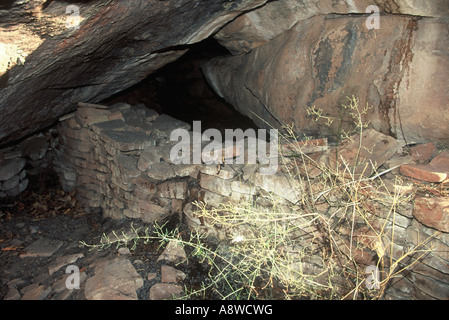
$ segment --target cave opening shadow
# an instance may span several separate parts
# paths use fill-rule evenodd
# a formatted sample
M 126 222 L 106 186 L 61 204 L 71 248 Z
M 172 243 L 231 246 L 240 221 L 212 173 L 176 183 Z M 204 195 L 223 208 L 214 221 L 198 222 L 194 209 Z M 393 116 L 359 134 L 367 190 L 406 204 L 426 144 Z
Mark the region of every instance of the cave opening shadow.
M 216 93 L 207 82 L 201 70 L 202 64 L 216 57 L 230 55 L 229 51 L 211 37 L 196 44 L 190 46 L 189 51 L 180 58 L 153 73 L 137 84 L 101 102 L 102 104 L 111 105 L 118 102 L 124 102 L 133 105 L 142 104 L 160 113 L 169 115 L 192 125 L 194 121 L 201 121 L 201 127 L 202 131 L 213 128 L 219 130 L 223 135 L 225 129 L 252 129 L 257 130 L 258 128 L 252 120 L 238 112 L 233 106 L 229 104 Z

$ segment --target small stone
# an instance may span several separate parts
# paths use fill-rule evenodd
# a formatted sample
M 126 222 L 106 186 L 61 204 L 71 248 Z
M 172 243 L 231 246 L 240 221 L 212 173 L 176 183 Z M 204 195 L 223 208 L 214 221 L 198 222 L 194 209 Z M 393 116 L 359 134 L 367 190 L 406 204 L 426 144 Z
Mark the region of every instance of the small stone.
M 11 196 L 12 197 L 16 196 L 23 192 L 27 188 L 29 181 L 28 179 L 25 179 L 21 181 L 15 187 L 9 190 L 5 191 L 7 195 Z
M 121 255 L 129 255 L 130 253 L 130 252 L 129 248 L 125 247 L 122 247 L 118 249 L 118 253 Z
M 98 262 L 95 268 L 95 275 L 86 281 L 85 290 L 85 295 L 87 300 L 137 300 L 137 294 L 136 290 L 143 286 L 143 280 L 128 259 L 120 258 L 110 261 L 106 260 L 99 263 Z
M 190 176 L 195 178 L 196 179 L 198 175 L 200 165 L 190 164 L 181 164 L 173 166 L 174 175 L 177 177 L 185 177 Z
M 117 154 L 119 155 L 114 156 L 114 161 L 117 165 L 123 175 L 130 178 L 137 177 L 139 176 L 141 172 L 137 169 L 137 164 L 138 158 L 134 156 L 127 155 L 121 154 Z
M 63 291 L 67 289 L 66 282 L 67 278 L 71 275 L 69 274 L 64 274 L 61 278 L 56 281 L 52 286 L 52 290 L 54 293 L 58 293 Z M 73 289 L 69 290 L 72 291 Z
M 144 261 L 140 260 L 141 259 L 136 259 L 135 261 L 134 259 L 134 263 L 133 261 L 134 265 L 136 265 L 137 267 L 141 267 L 145 264 Z
M 247 164 L 242 168 L 243 174 L 243 179 L 248 181 L 249 180 L 253 180 L 253 178 L 257 170 L 257 165 L 253 164 Z
M 170 266 L 165 265 L 161 265 L 161 282 L 177 283 L 180 281 L 184 280 L 186 278 L 186 274 L 185 273 Z
M 33 284 L 29 286 L 22 289 L 23 295 L 21 299 L 22 300 L 44 300 L 50 293 L 52 289 L 49 286 Z
M 61 268 L 69 264 L 73 264 L 75 262 L 79 259 L 84 257 L 84 253 L 79 253 L 75 254 L 58 257 L 56 258 L 54 262 L 51 263 L 48 268 L 50 276 L 56 272 Z
M 226 165 L 220 168 L 220 170 L 217 169 L 217 165 L 203 165 L 202 167 L 201 165 L 199 171 L 202 173 L 218 177 L 222 179 L 227 180 L 234 178 L 237 174 L 236 170 L 231 167 L 228 165 Z
M 140 200 L 139 203 L 139 207 L 142 214 L 141 219 L 146 223 L 152 223 L 154 222 L 163 220 L 165 218 L 170 215 L 170 207 L 160 205 L 142 200 Z
M 19 300 L 21 296 L 20 295 L 19 291 L 15 288 L 13 287 L 9 287 L 8 290 L 7 294 L 5 295 L 4 300 Z
M 413 216 L 420 222 L 425 225 L 443 232 L 449 232 L 449 198 L 433 198 L 421 197 L 415 199 L 415 204 L 413 212 Z
M 188 190 L 187 183 L 188 182 L 184 181 L 177 182 L 168 181 L 158 185 L 158 188 L 157 195 L 163 198 L 178 199 L 183 200 L 187 198 L 187 194 Z
M 408 155 L 405 155 L 395 154 L 388 160 L 384 164 L 387 169 L 391 169 L 406 164 L 414 164 L 416 163 L 412 160 L 412 156 Z
M 158 283 L 154 285 L 150 288 L 149 300 L 169 300 L 174 299 L 180 297 L 180 296 L 182 292 L 182 287 L 178 285 L 166 283 Z
M 30 245 L 24 249 L 24 252 L 20 256 L 21 258 L 30 257 L 48 257 L 55 253 L 58 249 L 62 246 L 63 242 L 58 240 L 43 238 L 41 238 Z
M 89 107 L 78 107 L 77 111 L 76 112 L 76 119 L 82 124 L 86 126 L 90 126 L 97 123 L 109 121 L 109 116 L 111 115 L 111 111 L 106 109 L 101 109 Z
M 62 275 L 52 286 L 52 292 L 56 293 L 60 293 L 64 291 L 68 292 L 68 294 L 66 294 L 58 296 L 58 300 L 65 300 L 73 291 L 78 289 L 68 289 L 67 286 L 67 280 L 72 274 L 73 273 L 69 273 Z M 79 283 L 80 285 L 86 281 L 87 277 L 87 276 L 86 272 L 81 272 L 80 275 L 79 279 Z
M 421 144 L 410 148 L 410 153 L 413 161 L 415 161 L 421 163 L 427 162 L 429 160 L 434 156 L 437 154 L 437 149 L 434 142 L 428 142 L 430 143 Z
M 111 111 L 112 110 L 117 109 L 121 111 L 129 110 L 132 106 L 129 104 L 122 102 L 117 102 L 109 107 Z
M 7 160 L 4 165 L 3 164 L 0 168 L 0 181 L 6 181 L 10 179 L 14 176 L 19 174 L 22 170 L 26 164 L 26 160 L 21 158 L 19 159 L 15 159 Z
M 119 110 L 113 110 L 112 112 L 111 110 L 111 115 L 108 116 L 108 119 L 111 120 L 118 120 L 124 122 L 124 118 L 122 112 Z
M 359 133 L 350 139 L 345 140 L 338 148 L 338 154 L 336 149 L 330 152 L 329 159 L 331 167 L 334 168 L 338 167 L 341 172 L 347 172 L 348 168 L 357 175 L 370 176 L 378 168 L 382 165 L 396 153 L 402 153 L 402 147 L 400 142 L 392 137 L 383 134 L 373 129 L 368 129 L 363 131 L 361 138 Z
M 400 169 L 401 174 L 408 176 L 412 178 L 430 182 L 439 183 L 443 182 L 449 178 L 449 151 L 443 151 L 437 156 L 427 165 L 402 165 Z
M 14 279 L 8 282 L 7 285 L 10 287 L 17 287 L 22 285 L 26 283 L 25 280 L 24 280 L 20 278 L 15 278 L 17 279 Z
M 449 170 L 441 168 L 434 167 L 430 165 L 401 165 L 400 170 L 401 174 L 412 178 L 424 181 L 436 183 L 440 183 L 444 181 L 448 178 Z
M 174 240 L 171 240 L 166 247 L 162 254 L 158 257 L 157 261 L 165 261 L 173 263 L 179 263 L 185 261 L 187 257 L 186 258 L 186 253 L 184 249 L 181 244 Z
M 264 190 L 275 194 L 281 198 L 283 198 L 293 203 L 295 203 L 301 199 L 301 193 L 302 187 L 298 181 L 279 173 L 275 175 L 264 175 L 257 173 L 254 180 L 254 184 Z
M 224 196 L 230 196 L 232 191 L 231 188 L 231 182 L 211 175 L 201 173 L 200 176 L 199 182 L 201 187 L 208 190 Z
M 84 141 L 73 139 L 69 137 L 66 137 L 67 145 L 67 149 L 70 150 L 70 149 L 75 150 L 83 154 L 87 154 L 86 155 L 90 153 L 92 148 L 93 148 L 93 145 L 91 141 Z
M 157 180 L 161 181 L 170 179 L 176 177 L 176 174 L 173 167 L 177 167 L 171 165 L 164 162 L 160 163 L 156 163 L 152 164 L 150 169 L 147 174 L 151 179 Z
M 151 281 L 157 278 L 157 273 L 153 272 L 152 273 L 148 273 L 147 278 L 148 281 Z
M 231 182 L 231 190 L 234 192 L 241 193 L 239 194 L 255 195 L 257 191 L 257 188 L 253 185 L 251 185 L 247 183 L 236 180 Z
M 162 158 L 161 149 L 160 147 L 154 146 L 153 147 L 145 148 L 141 154 L 138 161 L 137 165 L 138 169 L 144 172 L 150 169 L 153 164 L 156 163 L 160 163 Z
M 185 122 L 182 121 L 165 114 L 161 114 L 163 115 L 158 116 L 156 120 L 152 123 L 151 127 L 152 131 L 153 132 L 160 137 L 162 137 L 169 138 L 172 132 L 176 129 L 184 129 L 188 131 L 191 129 L 190 125 Z
M 97 134 L 97 135 L 101 135 L 103 131 L 122 131 L 125 127 L 123 120 L 117 119 L 112 120 L 112 119 L 109 121 L 94 124 L 91 128 L 93 132 Z M 84 129 L 87 130 L 89 129 Z
M 133 151 L 138 150 L 142 150 L 146 147 L 150 146 L 155 145 L 155 140 L 147 134 L 141 132 L 133 131 L 120 131 L 104 130 L 101 135 L 101 139 L 111 146 L 123 152 Z
M 16 175 L 2 183 L 1 181 L 0 184 L 0 190 L 5 191 L 12 189 L 18 185 L 20 181 L 20 179 L 19 175 Z
M 42 159 L 45 155 L 47 151 L 48 147 L 46 140 L 44 136 L 35 136 L 26 140 L 20 144 L 22 151 L 23 156 L 24 156 L 34 161 Z
M 152 109 L 147 109 L 146 116 L 146 122 L 152 122 L 156 120 L 159 116 L 159 113 Z
M 157 189 L 157 186 L 155 182 L 149 178 L 148 178 L 144 176 L 139 176 L 133 180 L 133 182 L 136 186 L 139 189 L 151 195 L 155 193 Z
M 133 219 L 137 219 L 141 218 L 142 214 L 140 212 L 136 212 L 132 210 L 128 209 L 124 209 L 123 212 L 124 215 L 129 218 Z

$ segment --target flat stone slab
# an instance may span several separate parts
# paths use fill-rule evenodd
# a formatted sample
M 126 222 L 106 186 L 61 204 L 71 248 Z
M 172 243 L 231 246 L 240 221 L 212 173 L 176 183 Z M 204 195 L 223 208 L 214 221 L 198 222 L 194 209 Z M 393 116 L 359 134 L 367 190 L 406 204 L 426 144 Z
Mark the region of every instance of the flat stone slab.
M 41 238 L 30 245 L 24 249 L 24 252 L 20 256 L 21 258 L 30 257 L 48 257 L 52 255 L 62 246 L 63 242 L 58 240 L 53 239 Z
M 99 263 L 95 268 L 95 275 L 86 281 L 85 290 L 85 296 L 87 300 L 138 300 L 136 290 L 143 286 L 143 280 L 128 259 L 120 258 L 114 260 L 108 261 L 106 260 Z
M 444 197 L 440 198 L 434 198 L 420 197 L 415 199 L 415 203 L 413 212 L 413 216 L 420 222 L 425 225 L 443 232 L 449 232 L 449 199 Z
M 51 275 L 56 272 L 63 267 L 69 264 L 73 263 L 80 258 L 81 258 L 85 257 L 83 253 L 77 253 L 79 254 L 75 254 L 63 256 L 57 258 L 48 266 L 49 274 Z
M 102 131 L 117 131 L 124 130 L 125 126 L 124 120 L 116 119 L 104 122 L 94 124 L 91 128 L 96 134 L 100 135 Z
M 170 137 L 172 131 L 178 129 L 184 129 L 188 131 L 191 129 L 190 125 L 187 123 L 183 121 L 174 118 L 170 116 L 165 114 L 161 114 L 152 124 L 151 128 L 154 133 L 162 137 Z
M 400 142 L 392 137 L 383 134 L 373 129 L 365 129 L 360 139 L 360 134 L 356 135 L 351 139 L 347 139 L 339 146 L 338 151 L 334 150 L 330 152 L 329 160 L 331 168 L 335 170 L 339 168 L 340 172 L 347 174 L 362 175 L 366 177 L 371 175 L 382 165 L 397 153 L 402 154 L 402 147 Z
M 408 176 L 412 178 L 430 182 L 439 183 L 443 182 L 449 178 L 449 151 L 443 151 L 437 156 L 427 165 L 401 165 L 400 170 L 401 174 Z
M 120 131 L 104 130 L 100 138 L 107 143 L 123 152 L 131 151 L 136 150 L 141 150 L 148 146 L 155 145 L 155 140 L 148 135 L 144 133 L 135 131 Z
M 43 285 L 33 284 L 23 289 L 24 293 L 21 299 L 22 300 L 44 300 L 51 292 L 51 287 L 50 287 Z

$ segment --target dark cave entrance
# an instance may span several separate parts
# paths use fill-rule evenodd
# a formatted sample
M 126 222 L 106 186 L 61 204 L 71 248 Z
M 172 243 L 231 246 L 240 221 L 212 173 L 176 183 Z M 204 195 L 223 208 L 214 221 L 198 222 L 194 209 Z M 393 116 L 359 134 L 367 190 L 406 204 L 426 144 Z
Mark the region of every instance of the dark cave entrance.
M 215 93 L 203 75 L 201 68 L 202 64 L 216 57 L 230 55 L 229 51 L 211 37 L 199 43 L 190 46 L 189 51 L 177 60 L 165 66 L 149 76 L 139 83 L 98 103 L 109 106 L 119 102 L 124 102 L 134 106 L 141 104 L 162 114 L 166 114 L 174 118 L 192 125 L 194 121 L 201 121 L 201 130 L 216 129 L 224 135 L 224 129 L 236 130 L 259 129 L 251 119 L 241 114 L 231 105 Z M 24 192 L 15 196 L 0 197 L 0 203 L 7 205 L 4 207 L 0 204 L 0 217 L 5 214 L 9 216 L 23 212 L 41 212 L 41 210 L 33 209 L 33 205 L 43 197 L 47 200 L 60 198 L 55 194 L 62 190 L 58 175 L 54 168 L 55 157 L 60 139 L 56 124 L 46 129 L 40 133 L 46 141 L 47 150 L 44 157 L 36 161 L 28 161 L 23 171 L 27 171 L 26 178 L 29 182 Z M 9 145 L 3 155 L 18 153 L 21 148 L 20 142 Z M 34 134 L 24 139 L 34 138 Z
M 123 102 L 133 105 L 143 104 L 161 114 L 166 114 L 192 125 L 193 121 L 201 121 L 202 130 L 213 128 L 217 129 L 223 133 L 225 129 L 240 129 L 245 130 L 250 128 L 254 129 L 258 128 L 251 119 L 241 114 L 214 92 L 207 82 L 201 70 L 201 65 L 209 60 L 219 56 L 229 55 L 229 51 L 211 37 L 199 43 L 192 45 L 188 52 L 178 59 L 155 72 L 139 83 L 99 103 L 101 104 L 111 105 L 118 102 Z

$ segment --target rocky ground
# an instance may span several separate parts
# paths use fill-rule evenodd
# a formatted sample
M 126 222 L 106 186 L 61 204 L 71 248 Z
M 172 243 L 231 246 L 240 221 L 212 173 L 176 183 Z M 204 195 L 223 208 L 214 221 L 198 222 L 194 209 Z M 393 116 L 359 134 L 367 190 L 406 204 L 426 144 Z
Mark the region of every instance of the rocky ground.
M 102 234 L 108 235 L 113 231 L 121 230 L 125 232 L 131 230 L 131 220 L 116 221 L 102 218 L 101 214 L 87 214 L 80 208 L 73 194 L 64 193 L 53 183 L 54 177 L 48 176 L 47 181 L 43 181 L 39 184 L 29 183 L 31 187 L 18 197 L 5 199 L 0 204 L 0 222 L 2 226 L 0 233 L 0 299 L 11 300 L 68 300 L 103 299 L 137 299 L 142 300 L 171 298 L 173 294 L 179 294 L 186 283 L 194 285 L 194 279 L 200 277 L 197 266 L 193 269 L 191 263 L 177 263 L 185 258 L 184 250 L 176 247 L 171 248 L 155 240 L 146 244 L 141 241 L 133 251 L 124 245 L 118 248 L 114 245 L 100 250 L 90 248 L 80 243 L 82 241 L 88 244 L 100 244 Z M 80 289 L 67 290 L 66 281 L 69 286 L 76 284 L 75 273 L 67 266 L 75 266 L 79 272 Z M 167 227 L 176 227 L 178 222 L 176 217 L 167 223 Z M 148 228 L 142 223 L 138 224 L 134 223 L 133 228 Z
M 113 240 L 113 232 L 130 232 L 132 228 L 143 230 L 154 226 L 135 219 L 112 220 L 99 213 L 86 213 L 76 199 L 76 194 L 62 191 L 58 177 L 49 168 L 36 175 L 29 175 L 28 188 L 19 195 L 0 198 L 0 299 L 9 300 L 108 300 L 112 299 L 129 300 L 168 299 L 185 294 L 184 288 L 197 289 L 208 280 L 208 267 L 194 260 L 190 251 L 155 239 L 147 243 L 140 241 L 134 250 L 131 243 L 119 248 L 114 245 L 97 250 L 81 243 L 100 245 L 102 236 L 107 234 Z M 416 293 L 413 297 L 447 299 L 447 249 L 449 224 L 447 219 L 449 159 L 448 151 L 438 151 L 432 143 L 414 147 L 410 151 L 408 164 L 401 165 L 400 173 L 416 182 L 411 186 L 402 185 L 415 193 L 414 205 L 407 206 L 407 212 L 398 212 L 396 233 L 400 232 L 406 238 L 417 230 L 424 235 L 428 227 L 443 232 L 440 238 L 435 240 L 436 255 L 429 255 L 413 276 Z M 165 225 L 166 230 L 173 230 L 178 227 L 181 233 L 188 230 L 177 215 L 172 215 Z M 392 169 L 404 161 L 403 154 L 389 159 L 388 167 Z M 389 182 L 396 188 L 388 173 L 383 182 Z M 75 275 L 79 275 L 79 288 L 67 289 L 78 283 Z M 384 156 L 384 153 L 372 153 L 372 156 Z M 202 299 L 217 298 L 212 294 Z M 420 292 L 427 292 L 427 296 Z

